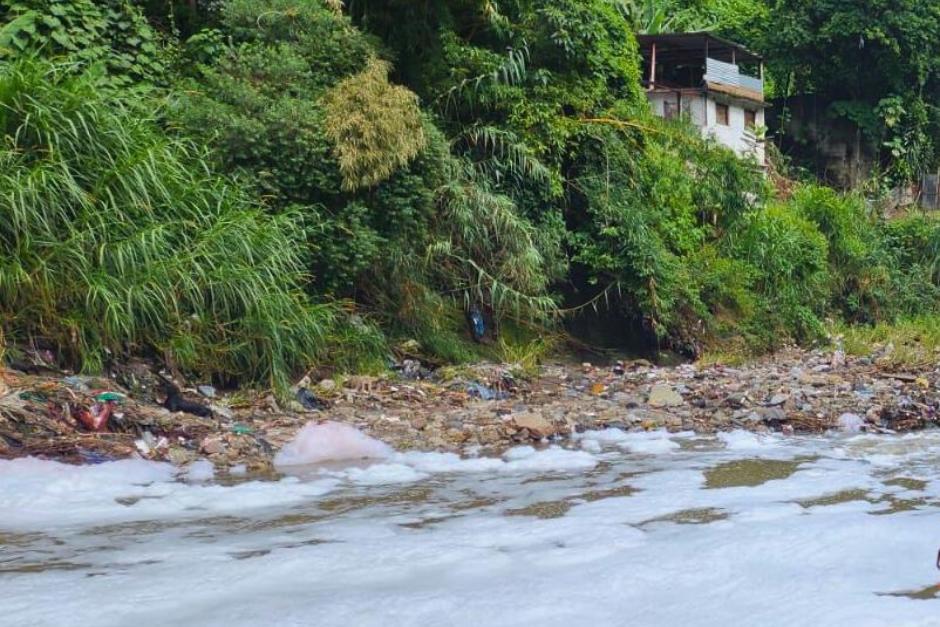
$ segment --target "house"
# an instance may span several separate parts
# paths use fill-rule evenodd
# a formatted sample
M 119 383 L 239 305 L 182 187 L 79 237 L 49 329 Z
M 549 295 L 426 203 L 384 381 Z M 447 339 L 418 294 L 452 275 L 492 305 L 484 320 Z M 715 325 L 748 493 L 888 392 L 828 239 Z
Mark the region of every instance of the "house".
M 766 162 L 762 134 L 765 121 L 764 110 L 767 105 L 764 100 L 763 62 L 761 57 L 742 46 L 722 39 L 706 32 L 637 36 L 643 58 L 643 81 L 654 114 L 666 118 L 684 116 L 700 129 L 704 137 L 711 137 L 744 157 L 753 157 L 762 165 Z

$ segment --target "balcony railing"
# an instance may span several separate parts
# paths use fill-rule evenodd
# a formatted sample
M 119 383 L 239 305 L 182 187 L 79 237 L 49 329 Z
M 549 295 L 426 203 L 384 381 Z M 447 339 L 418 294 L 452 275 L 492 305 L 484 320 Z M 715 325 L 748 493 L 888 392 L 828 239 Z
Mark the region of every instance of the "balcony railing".
M 712 82 L 745 89 L 763 95 L 763 81 L 759 78 L 748 76 L 740 73 L 739 66 L 733 64 L 720 61 L 710 58 L 706 58 L 706 70 L 705 81 Z

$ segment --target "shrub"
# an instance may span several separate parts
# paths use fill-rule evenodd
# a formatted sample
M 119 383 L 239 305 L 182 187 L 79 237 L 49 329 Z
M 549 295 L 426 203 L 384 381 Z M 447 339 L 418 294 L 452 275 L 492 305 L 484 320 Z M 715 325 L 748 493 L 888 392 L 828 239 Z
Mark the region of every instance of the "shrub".
M 158 350 L 185 369 L 284 385 L 291 370 L 305 365 L 324 349 L 340 315 L 333 307 L 311 305 L 299 292 L 303 250 L 297 241 L 303 217 L 290 213 L 270 217 L 258 208 L 234 185 L 207 173 L 203 154 L 190 144 L 164 136 L 152 118 L 154 102 L 122 98 L 102 87 L 102 75 L 86 71 L 76 75 L 46 62 L 20 61 L 3 67 L 0 76 L 0 133 L 6 140 L 0 155 L 0 312 L 8 338 L 43 338 L 59 346 L 64 363 L 97 371 L 108 356 L 129 351 Z
M 767 327 L 778 327 L 780 331 L 801 341 L 811 340 L 824 332 L 819 317 L 825 313 L 828 302 L 829 267 L 828 262 L 829 247 L 825 237 L 812 222 L 790 210 L 788 206 L 776 204 L 763 209 L 755 210 L 743 217 L 735 232 L 729 234 L 728 243 L 732 256 L 746 262 L 755 269 L 755 288 L 766 302 Z
M 415 94 L 407 89 L 389 84 L 388 79 L 389 63 L 372 58 L 361 73 L 343 80 L 326 92 L 323 99 L 326 116 L 326 130 L 334 144 L 340 170 L 343 175 L 343 189 L 348 191 L 371 187 L 384 180 L 419 154 L 426 145 L 421 114 Z
M 465 352 L 451 341 L 455 328 L 464 331 L 460 310 L 470 300 L 488 307 L 497 318 L 504 314 L 547 317 L 556 306 L 546 295 L 550 278 L 548 266 L 559 267 L 557 256 L 547 262 L 541 248 L 561 245 L 557 231 L 539 230 L 493 179 L 491 169 L 451 154 L 452 145 L 419 106 L 414 92 L 388 82 L 389 64 L 378 59 L 369 39 L 320 2 L 233 0 L 223 5 L 223 27 L 234 43 L 187 83 L 172 112 L 177 130 L 212 145 L 220 169 L 254 185 L 273 215 L 292 210 L 303 214 L 310 274 L 306 289 L 317 297 L 352 298 L 371 309 L 391 332 L 417 338 L 433 352 L 453 354 Z M 532 173 L 534 161 L 509 149 L 502 156 Z M 480 131 L 463 139 L 492 148 L 491 137 Z
M 165 69 L 159 38 L 136 6 L 126 0 L 1 0 L 0 4 L 0 22 L 9 21 L 0 38 L 0 59 L 38 53 L 48 57 L 65 57 L 82 67 L 98 64 L 105 66 L 111 82 L 126 86 L 142 81 L 154 82 L 163 79 Z

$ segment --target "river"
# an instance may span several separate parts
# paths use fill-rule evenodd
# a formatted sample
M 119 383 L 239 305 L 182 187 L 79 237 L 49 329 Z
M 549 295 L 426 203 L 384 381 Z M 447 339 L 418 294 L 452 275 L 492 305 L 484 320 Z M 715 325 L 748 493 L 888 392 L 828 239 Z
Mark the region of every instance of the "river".
M 509 449 L 501 459 L 411 452 L 370 464 L 300 468 L 282 478 L 211 476 L 201 468 L 181 478 L 171 466 L 136 460 L 77 467 L 30 459 L 0 462 L 0 625 L 134 625 L 313 625 L 318 626 L 483 625 L 940 625 L 940 572 L 934 567 L 940 542 L 940 433 L 891 436 L 784 437 L 736 432 L 715 437 L 665 433 L 629 434 L 613 430 L 587 434 L 563 447 Z

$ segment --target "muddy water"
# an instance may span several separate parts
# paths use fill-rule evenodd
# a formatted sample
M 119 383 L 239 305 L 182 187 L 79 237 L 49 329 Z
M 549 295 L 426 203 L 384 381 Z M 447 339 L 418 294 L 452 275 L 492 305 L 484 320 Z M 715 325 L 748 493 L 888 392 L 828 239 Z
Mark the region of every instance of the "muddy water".
M 738 432 L 717 438 L 607 432 L 587 435 L 564 448 L 512 450 L 504 459 L 459 458 L 443 455 L 407 454 L 380 463 L 298 469 L 295 475 L 272 481 L 219 477 L 203 484 L 180 481 L 172 469 L 137 461 L 78 468 L 36 461 L 0 463 L 0 624 L 21 625 L 653 625 L 940 625 L 940 572 L 934 567 L 940 542 L 940 433 L 902 437 L 763 438 Z

